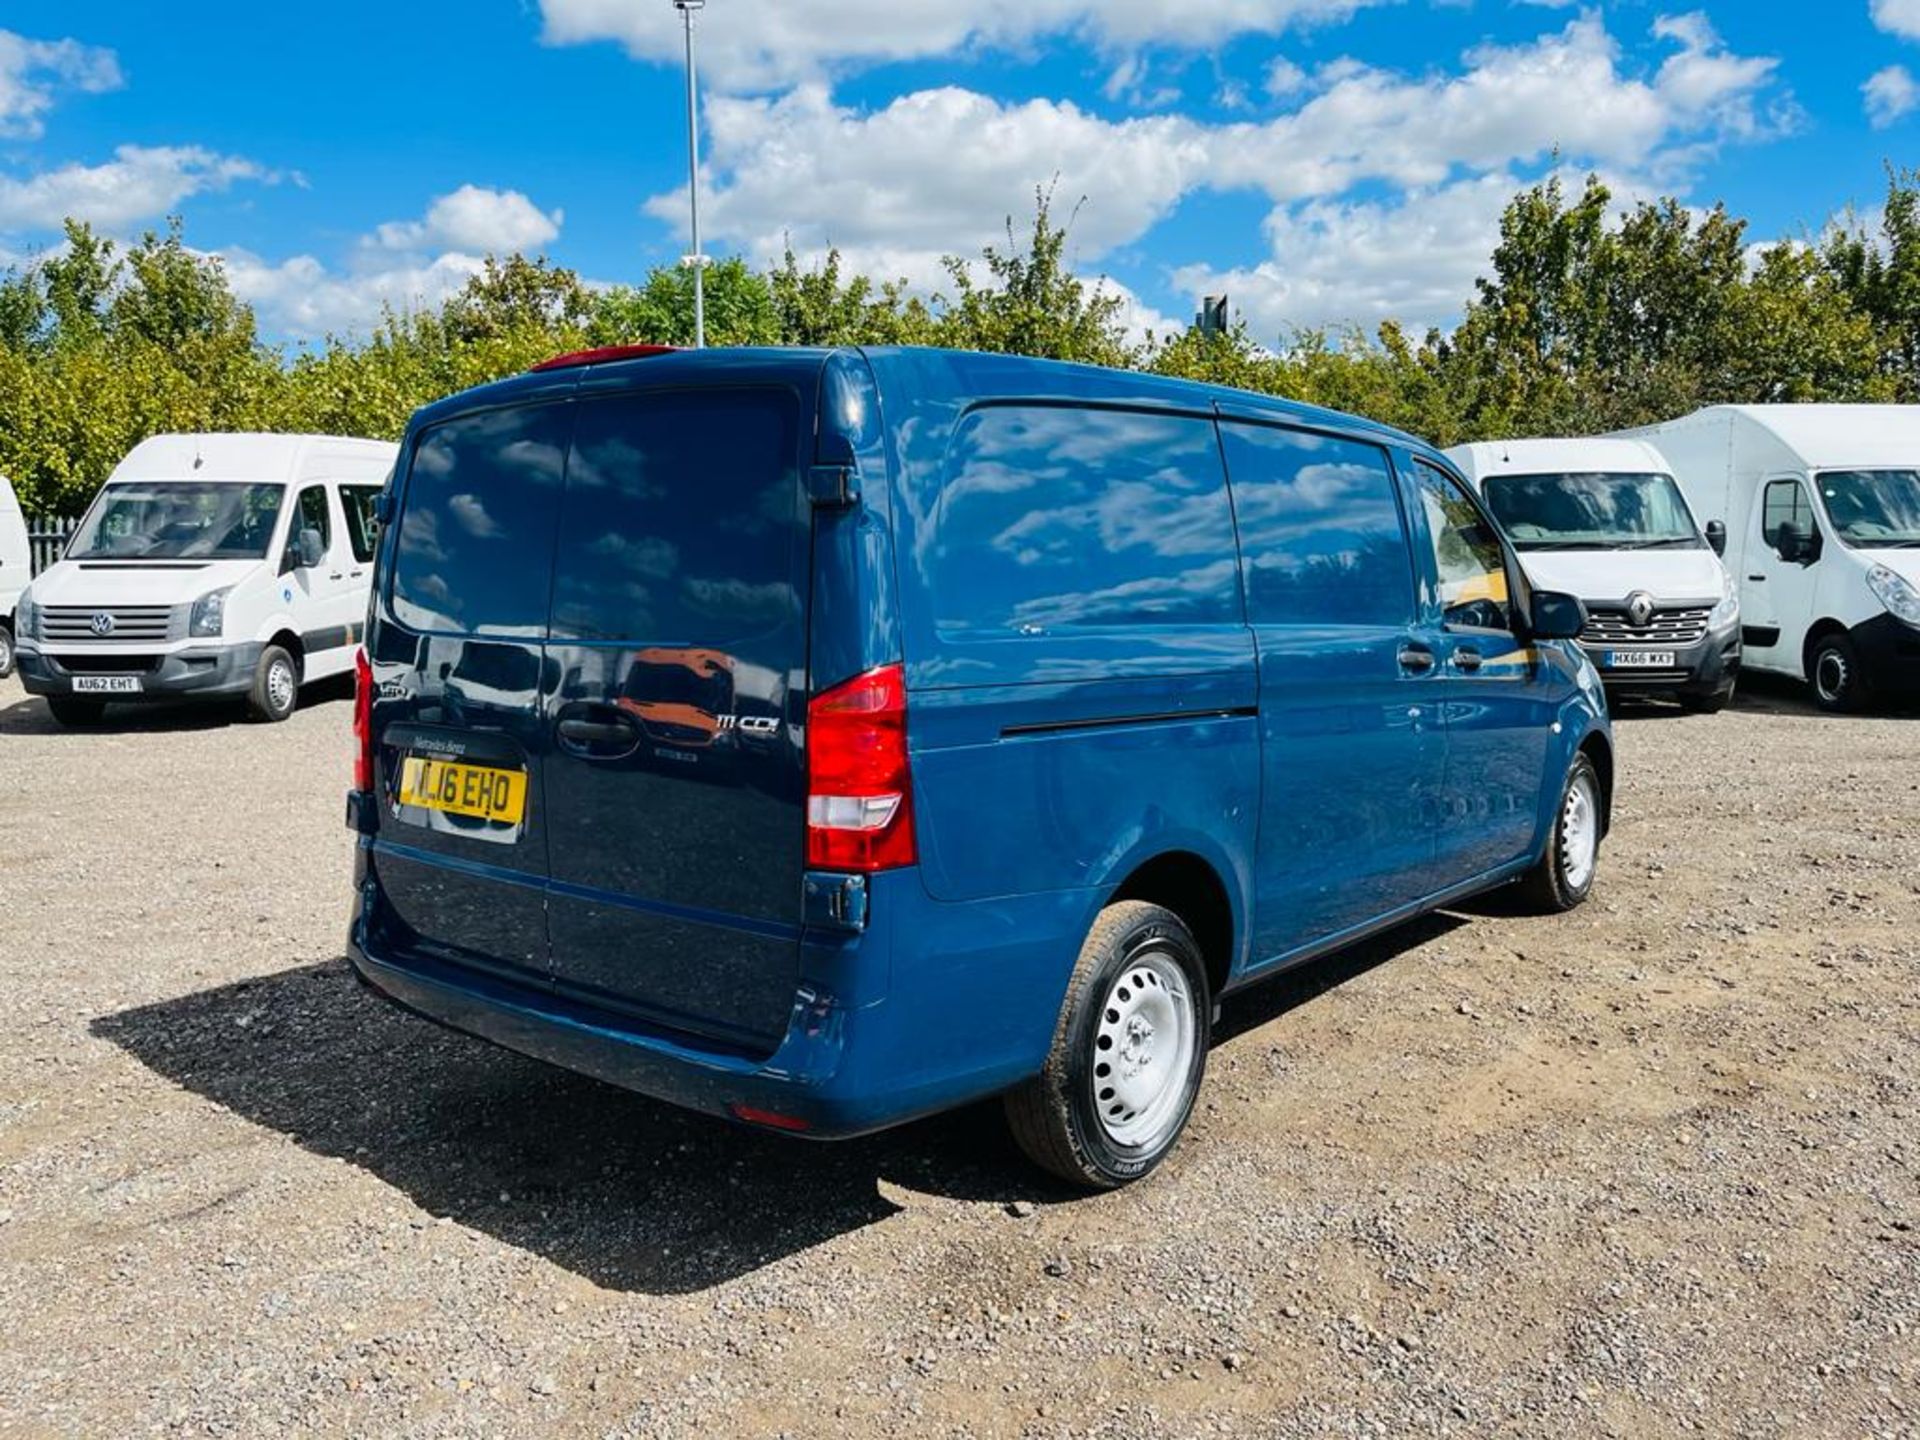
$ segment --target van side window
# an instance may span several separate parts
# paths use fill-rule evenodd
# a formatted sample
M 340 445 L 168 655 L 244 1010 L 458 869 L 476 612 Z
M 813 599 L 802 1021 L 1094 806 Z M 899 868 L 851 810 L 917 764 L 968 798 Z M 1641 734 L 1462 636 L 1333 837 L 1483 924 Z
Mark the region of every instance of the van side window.
M 1231 510 L 1213 422 L 1199 418 L 1075 407 L 991 406 L 968 415 L 956 432 L 926 561 L 937 626 L 947 635 L 989 638 L 1071 629 L 1166 624 L 1241 623 L 1241 611 Z
M 1405 625 L 1415 617 L 1414 592 L 1405 528 L 1387 452 L 1372 444 L 1278 427 L 1223 421 L 1221 427 L 1248 586 L 1249 619 L 1256 624 Z
M 372 561 L 377 543 L 377 526 L 373 518 L 373 507 L 384 486 L 341 486 L 340 491 L 348 541 L 355 561 L 364 564 Z
M 1415 462 L 1419 488 L 1437 568 L 1444 625 L 1455 629 L 1512 630 L 1512 617 L 1504 551 L 1490 524 L 1463 490 L 1450 476 L 1422 462 Z
M 318 532 L 323 550 L 330 550 L 332 537 L 326 490 L 324 486 L 310 486 L 300 493 L 292 541 L 297 549 L 298 533 L 309 529 Z
M 568 406 L 547 404 L 456 418 L 424 432 L 416 443 L 399 519 L 392 594 L 395 617 L 412 628 L 456 633 L 536 636 L 545 632 L 551 579 L 551 549 L 573 412 Z
M 1777 547 L 1782 524 L 1789 523 L 1796 525 L 1803 536 L 1813 536 L 1815 527 L 1811 502 L 1802 484 L 1793 478 L 1771 481 L 1766 487 L 1763 499 L 1763 538 L 1768 547 Z
M 803 603 L 795 587 L 796 547 L 802 534 L 798 400 L 784 389 L 740 389 L 636 394 L 581 402 L 556 552 L 551 634 L 557 639 L 604 640 L 657 639 L 716 650 L 799 622 Z

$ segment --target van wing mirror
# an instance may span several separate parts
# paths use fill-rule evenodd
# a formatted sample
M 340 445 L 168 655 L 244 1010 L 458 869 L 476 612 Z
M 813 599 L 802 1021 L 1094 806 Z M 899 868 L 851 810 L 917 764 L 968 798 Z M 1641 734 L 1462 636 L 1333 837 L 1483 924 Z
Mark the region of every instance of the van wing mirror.
M 325 560 L 325 548 L 320 532 L 316 529 L 310 527 L 299 530 L 297 540 L 297 550 L 299 567 L 305 569 L 318 568 Z
M 1804 528 L 1796 521 L 1785 521 L 1778 528 L 1775 549 L 1781 559 L 1788 563 L 1811 564 L 1819 559 L 1822 548 L 1818 531 Z
M 1727 543 L 1727 528 L 1722 520 L 1710 520 L 1705 527 L 1705 538 L 1709 546 L 1717 556 L 1724 557 Z
M 1588 616 L 1583 602 L 1576 596 L 1561 592 L 1535 590 L 1532 595 L 1529 629 L 1532 638 L 1540 640 L 1577 639 L 1587 626 Z

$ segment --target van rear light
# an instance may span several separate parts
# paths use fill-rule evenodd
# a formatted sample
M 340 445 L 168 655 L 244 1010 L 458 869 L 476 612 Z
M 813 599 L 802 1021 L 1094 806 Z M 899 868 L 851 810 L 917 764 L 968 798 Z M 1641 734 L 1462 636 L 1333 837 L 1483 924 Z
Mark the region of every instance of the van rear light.
M 770 1111 L 736 1102 L 729 1106 L 730 1113 L 737 1119 L 745 1123 L 793 1133 L 805 1132 L 811 1128 L 811 1123 L 803 1118 Z
M 807 751 L 808 769 L 807 830 L 808 865 L 816 868 L 869 873 L 917 863 L 906 730 L 906 696 L 903 667 L 894 664 L 865 673 L 813 698 L 808 707 Z
M 370 660 L 364 647 L 355 650 L 355 693 L 353 719 L 353 733 L 355 745 L 353 788 L 361 792 L 372 792 L 374 788 L 374 762 L 372 728 L 372 707 L 373 681 Z
M 538 373 L 637 358 L 646 358 L 675 352 L 679 347 L 654 344 L 635 344 L 595 348 L 565 353 L 531 366 L 529 373 Z

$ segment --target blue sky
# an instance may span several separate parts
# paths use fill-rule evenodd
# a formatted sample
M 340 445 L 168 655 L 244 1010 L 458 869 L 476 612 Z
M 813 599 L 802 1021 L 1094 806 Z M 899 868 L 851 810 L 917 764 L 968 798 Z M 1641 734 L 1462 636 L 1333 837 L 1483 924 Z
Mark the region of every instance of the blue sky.
M 1073 229 L 1076 265 L 1121 287 L 1141 328 L 1186 320 L 1198 294 L 1223 288 L 1263 338 L 1300 324 L 1446 323 L 1484 264 L 1506 196 L 1554 166 L 1602 172 L 1623 196 L 1676 194 L 1699 206 L 1723 199 L 1765 238 L 1815 231 L 1839 210 L 1879 203 L 1885 162 L 1920 164 L 1920 0 L 1754 0 L 1210 0 L 711 0 L 702 21 L 708 251 L 771 258 L 787 237 L 808 257 L 835 243 L 858 265 L 935 288 L 942 252 L 973 253 L 1055 176 L 1061 203 L 1081 202 Z M 124 237 L 183 215 L 190 244 L 220 255 L 276 340 L 366 330 L 383 304 L 438 300 L 495 250 L 544 251 L 595 282 L 631 281 L 684 251 L 685 145 L 678 20 L 667 0 L 334 0 L 323 8 L 208 0 L 182 8 L 124 0 L 10 0 L 0 12 L 0 263 L 54 244 L 63 213 Z

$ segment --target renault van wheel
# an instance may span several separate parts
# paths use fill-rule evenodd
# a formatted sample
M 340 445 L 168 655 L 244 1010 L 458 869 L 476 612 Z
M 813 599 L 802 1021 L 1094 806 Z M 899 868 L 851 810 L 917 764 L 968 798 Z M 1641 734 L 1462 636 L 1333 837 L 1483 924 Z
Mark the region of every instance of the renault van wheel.
M 62 726 L 70 728 L 83 728 L 99 724 L 104 717 L 106 707 L 104 702 L 67 696 L 47 697 L 48 707 L 55 721 Z
M 1581 904 L 1591 891 L 1597 872 L 1599 848 L 1604 819 L 1604 793 L 1597 771 L 1585 752 L 1576 755 L 1567 777 L 1549 843 L 1540 863 L 1520 882 L 1529 903 L 1546 913 L 1564 912 Z
M 15 652 L 14 639 L 11 629 L 4 623 L 0 623 L 0 679 L 9 678 L 15 669 Z
M 290 653 L 282 646 L 268 645 L 262 654 L 248 702 L 250 714 L 256 719 L 267 722 L 281 722 L 292 716 L 297 703 L 299 684 L 299 673 L 297 664 Z
M 1870 683 L 1855 646 L 1846 634 L 1834 634 L 1822 639 L 1814 648 L 1808 665 L 1808 675 L 1819 707 L 1830 713 L 1857 713 L 1868 708 L 1872 699 Z
M 1211 1003 L 1200 949 L 1185 924 L 1169 910 L 1137 900 L 1110 905 L 1097 917 L 1073 971 L 1047 1063 L 1041 1075 L 1006 1097 L 1006 1112 L 1017 1143 L 1036 1163 L 1073 1183 L 1094 1188 L 1114 1188 L 1147 1174 L 1171 1151 L 1188 1122 L 1204 1073 L 1210 1038 Z

